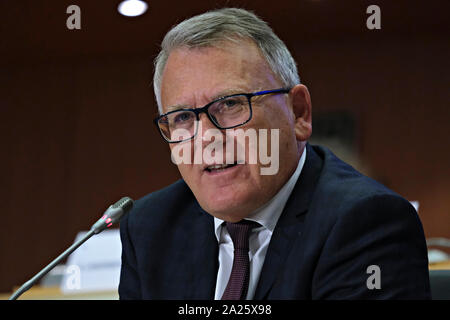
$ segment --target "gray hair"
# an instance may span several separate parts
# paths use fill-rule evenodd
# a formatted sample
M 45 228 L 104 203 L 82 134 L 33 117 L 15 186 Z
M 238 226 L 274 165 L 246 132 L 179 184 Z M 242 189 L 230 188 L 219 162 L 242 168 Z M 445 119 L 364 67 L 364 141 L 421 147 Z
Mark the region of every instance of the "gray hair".
M 229 41 L 236 42 L 243 39 L 250 39 L 254 41 L 261 51 L 271 69 L 280 79 L 285 87 L 292 87 L 300 83 L 300 81 L 295 61 L 286 46 L 266 23 L 251 12 L 243 9 L 233 8 L 224 8 L 207 12 L 187 19 L 175 26 L 168 32 L 164 38 L 161 46 L 161 50 L 154 62 L 155 68 L 153 81 L 154 91 L 160 114 L 164 113 L 163 112 L 161 101 L 161 85 L 162 75 L 169 56 L 172 50 L 182 47 L 189 48 L 209 47 L 218 46 L 225 41 Z

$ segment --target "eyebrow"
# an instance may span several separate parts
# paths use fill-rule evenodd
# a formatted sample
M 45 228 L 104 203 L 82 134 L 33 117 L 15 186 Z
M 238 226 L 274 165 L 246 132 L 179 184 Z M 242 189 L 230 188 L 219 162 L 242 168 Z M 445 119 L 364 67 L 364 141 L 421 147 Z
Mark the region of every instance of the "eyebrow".
M 240 88 L 230 88 L 232 89 L 227 89 L 223 91 L 222 91 L 218 94 L 217 94 L 209 99 L 212 101 L 222 98 L 226 96 L 243 93 L 248 93 L 247 90 Z
M 191 107 L 188 105 L 184 105 L 178 104 L 180 105 L 176 105 L 170 106 L 166 108 L 166 112 L 164 113 L 167 113 L 178 110 L 183 109 L 187 109 Z
M 226 89 L 211 97 L 209 98 L 210 102 L 230 95 L 244 93 L 249 93 L 244 89 L 237 88 L 234 88 L 230 89 Z M 189 109 L 193 108 L 192 106 L 184 104 L 175 104 L 177 105 L 173 105 L 166 108 L 166 113 L 178 110 L 185 109 Z

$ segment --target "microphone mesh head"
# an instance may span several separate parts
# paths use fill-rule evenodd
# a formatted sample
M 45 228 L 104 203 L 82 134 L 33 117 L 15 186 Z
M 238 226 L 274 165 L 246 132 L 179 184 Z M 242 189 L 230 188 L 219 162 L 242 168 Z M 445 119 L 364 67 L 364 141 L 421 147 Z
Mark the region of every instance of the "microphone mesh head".
M 133 201 L 131 198 L 127 197 L 123 197 L 112 206 L 114 208 L 120 208 L 125 212 L 129 211 L 132 207 L 133 205 Z

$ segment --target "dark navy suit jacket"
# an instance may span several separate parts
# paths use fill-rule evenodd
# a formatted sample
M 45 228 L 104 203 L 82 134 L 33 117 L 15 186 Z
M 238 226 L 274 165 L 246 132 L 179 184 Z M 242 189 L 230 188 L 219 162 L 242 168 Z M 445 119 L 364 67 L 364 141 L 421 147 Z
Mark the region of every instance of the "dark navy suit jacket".
M 254 299 L 430 299 L 430 294 L 426 243 L 421 223 L 415 210 L 407 200 L 373 180 L 362 175 L 333 155 L 327 148 L 308 145 L 306 161 L 300 176 L 274 230 L 256 290 Z M 218 268 L 218 244 L 215 237 L 213 217 L 202 210 L 189 188 L 182 179 L 165 188 L 137 200 L 133 209 L 121 222 L 122 260 L 119 294 L 121 299 L 213 299 Z M 376 284 L 376 275 L 380 281 L 380 290 L 366 284 Z M 379 272 L 368 269 L 372 265 L 379 266 Z

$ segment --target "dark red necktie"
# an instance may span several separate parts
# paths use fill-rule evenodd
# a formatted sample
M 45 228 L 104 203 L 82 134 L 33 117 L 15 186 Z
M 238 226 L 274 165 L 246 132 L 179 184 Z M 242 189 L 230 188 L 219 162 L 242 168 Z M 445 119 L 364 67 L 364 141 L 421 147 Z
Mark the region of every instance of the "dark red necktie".
M 234 247 L 234 256 L 231 274 L 222 298 L 222 300 L 242 300 L 246 299 L 249 282 L 250 269 L 249 256 L 248 254 L 249 250 L 249 236 L 252 229 L 253 228 L 260 225 L 254 221 L 242 220 L 237 223 L 226 223 L 226 227 L 231 237 Z

